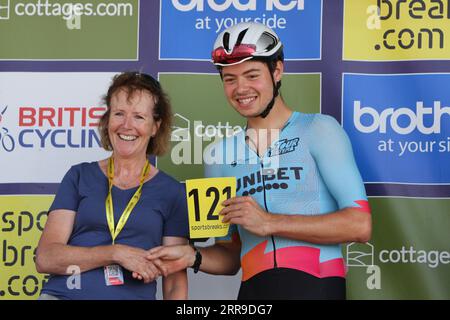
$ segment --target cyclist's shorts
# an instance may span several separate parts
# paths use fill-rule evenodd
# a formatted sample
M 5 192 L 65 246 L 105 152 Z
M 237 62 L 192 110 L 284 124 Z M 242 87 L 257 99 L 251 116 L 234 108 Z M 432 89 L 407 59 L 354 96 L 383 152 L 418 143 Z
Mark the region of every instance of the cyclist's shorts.
M 345 278 L 339 277 L 333 277 L 319 278 L 304 272 L 298 270 L 285 268 L 274 268 L 260 273 L 245 281 L 241 282 L 241 286 L 239 291 L 238 300 L 298 300 L 302 299 L 311 300 L 344 300 L 346 297 L 346 285 Z

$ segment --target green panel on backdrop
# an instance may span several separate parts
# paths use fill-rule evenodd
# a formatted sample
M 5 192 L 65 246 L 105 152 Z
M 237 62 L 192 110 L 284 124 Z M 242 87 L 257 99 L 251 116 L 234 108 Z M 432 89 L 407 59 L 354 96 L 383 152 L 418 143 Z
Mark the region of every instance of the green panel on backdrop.
M 19 1 L 13 0 L 9 2 L 0 0 L 0 40 L 1 46 L 0 59 L 13 60 L 53 60 L 79 60 L 138 60 L 139 0 L 115 0 L 100 2 L 83 3 L 82 15 L 74 19 L 63 19 L 70 17 L 72 1 L 41 2 L 39 6 L 36 2 L 24 4 Z
M 306 113 L 321 113 L 321 81 L 320 74 L 283 74 L 281 93 L 286 104 L 294 110 Z
M 417 199 L 395 198 L 370 198 L 370 202 L 372 210 L 373 228 L 373 234 L 370 243 L 373 247 L 373 262 L 377 267 L 373 268 L 349 266 L 347 296 L 351 299 L 450 299 L 450 234 L 449 230 L 450 222 L 450 199 Z M 370 245 L 356 244 L 349 251 L 354 253 L 365 252 L 370 254 Z M 344 255 L 348 252 L 344 249 Z
M 213 74 L 160 74 L 159 77 L 161 84 L 168 94 L 170 98 L 175 116 L 174 125 L 177 128 L 188 128 L 188 140 L 189 150 L 184 153 L 185 158 L 181 160 L 179 156 L 180 152 L 175 149 L 181 144 L 172 137 L 171 147 L 168 153 L 163 157 L 158 158 L 157 167 L 181 181 L 188 179 L 203 177 L 202 150 L 211 142 L 202 140 L 206 127 L 211 125 L 215 128 L 222 126 L 220 130 L 223 135 L 226 133 L 223 126 L 233 127 L 246 125 L 243 120 L 228 104 L 223 94 L 220 76 Z M 213 127 L 209 127 L 212 135 Z
M 245 121 L 227 102 L 223 92 L 221 79 L 218 74 L 167 74 L 161 73 L 158 78 L 170 97 L 175 116 L 174 123 L 174 129 L 172 135 L 171 150 L 163 157 L 158 158 L 157 164 L 159 168 L 181 181 L 188 179 L 203 177 L 202 150 L 214 140 L 214 133 L 225 135 L 241 129 L 245 125 Z M 285 100 L 293 109 L 305 112 L 320 112 L 320 74 L 287 74 L 283 79 L 282 93 Z M 185 138 L 191 142 L 190 148 L 182 149 L 179 143 L 186 143 Z M 187 152 L 180 152 L 180 149 L 191 150 Z M 212 137 L 207 141 L 208 135 Z

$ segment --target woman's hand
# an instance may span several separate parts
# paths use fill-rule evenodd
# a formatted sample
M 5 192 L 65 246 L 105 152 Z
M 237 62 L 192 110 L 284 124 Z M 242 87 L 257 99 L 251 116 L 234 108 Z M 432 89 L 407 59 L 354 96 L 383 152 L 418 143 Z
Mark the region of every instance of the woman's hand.
M 148 250 L 147 258 L 149 261 L 153 261 L 160 271 L 165 277 L 174 273 L 185 269 L 193 265 L 195 258 L 195 252 L 193 248 L 189 245 L 171 245 L 169 246 L 163 246 L 152 248 L 149 252 Z
M 148 251 L 138 248 L 132 247 L 125 245 L 117 244 L 113 246 L 113 260 L 120 265 L 126 269 L 132 272 L 134 278 L 145 281 L 143 283 L 149 283 L 153 281 L 162 274 L 153 261 L 146 259 Z

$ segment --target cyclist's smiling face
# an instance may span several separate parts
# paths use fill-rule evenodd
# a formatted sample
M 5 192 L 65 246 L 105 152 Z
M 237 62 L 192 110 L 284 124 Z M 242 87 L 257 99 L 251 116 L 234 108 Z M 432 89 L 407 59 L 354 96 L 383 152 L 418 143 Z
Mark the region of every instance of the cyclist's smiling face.
M 222 71 L 224 91 L 228 101 L 243 117 L 256 117 L 263 111 L 271 100 L 273 95 L 273 82 L 267 64 L 259 61 L 246 61 L 236 65 L 223 67 Z M 281 70 L 277 67 L 274 73 L 275 82 L 281 80 Z

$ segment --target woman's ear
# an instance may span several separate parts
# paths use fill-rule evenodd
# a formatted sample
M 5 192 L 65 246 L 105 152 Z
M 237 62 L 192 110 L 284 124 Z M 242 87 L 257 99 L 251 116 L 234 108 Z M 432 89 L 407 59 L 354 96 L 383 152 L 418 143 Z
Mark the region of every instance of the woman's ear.
M 154 127 L 153 126 L 153 131 L 151 137 L 153 138 L 157 133 L 160 127 L 161 123 L 162 120 L 160 119 L 158 120 L 157 120 Z

